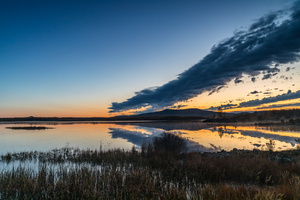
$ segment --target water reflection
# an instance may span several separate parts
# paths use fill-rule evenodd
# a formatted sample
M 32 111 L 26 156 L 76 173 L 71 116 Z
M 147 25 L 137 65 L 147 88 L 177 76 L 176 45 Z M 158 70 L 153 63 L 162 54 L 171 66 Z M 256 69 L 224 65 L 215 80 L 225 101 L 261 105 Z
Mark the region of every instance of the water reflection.
M 272 149 L 276 150 L 293 149 L 297 143 L 294 139 L 300 137 L 300 131 L 295 131 L 294 127 L 292 130 L 287 127 L 281 127 L 281 129 L 277 128 L 276 131 L 269 127 L 241 126 L 222 126 L 210 125 L 202 123 L 161 123 L 163 122 L 157 123 L 149 122 L 151 123 L 133 123 L 134 126 L 127 125 L 121 128 L 116 129 L 112 128 L 111 131 L 112 137 L 122 138 L 139 146 L 144 142 L 151 140 L 152 137 L 157 136 L 164 131 L 167 131 L 174 134 L 179 134 L 183 137 L 186 138 L 189 144 L 191 151 L 217 151 L 223 150 L 231 151 L 233 148 L 250 150 L 255 149 L 266 150 L 270 149 L 270 141 L 274 142 Z
M 123 125 L 133 125 L 141 127 L 144 129 L 147 127 L 150 128 L 154 128 L 163 130 L 167 131 L 178 130 L 195 130 L 193 131 L 201 130 L 205 128 L 213 127 L 216 125 L 203 123 L 200 121 L 143 121 L 145 122 L 140 122 L 120 123 Z
M 32 150 L 47 151 L 56 148 L 64 147 L 67 143 L 70 147 L 89 148 L 93 149 L 98 148 L 102 145 L 102 148 L 119 148 L 130 149 L 133 145 L 140 146 L 145 142 L 151 141 L 153 137 L 156 137 L 165 131 L 175 134 L 178 134 L 187 139 L 191 151 L 218 151 L 223 149 L 229 151 L 234 148 L 251 150 L 256 148 L 265 150 L 269 147 L 270 141 L 274 142 L 274 150 L 281 150 L 295 148 L 296 143 L 295 138 L 300 138 L 300 130 L 295 127 L 276 127 L 238 126 L 223 126 L 198 122 L 156 122 L 146 121 L 142 122 L 130 122 L 106 123 L 102 122 L 82 123 L 55 122 L 47 123 L 31 123 L 26 125 L 51 125 L 56 129 L 40 130 L 16 130 L 4 129 L 8 126 L 25 126 L 22 124 L 0 124 L 0 154 L 8 152 L 30 151 Z
M 150 142 L 152 138 L 156 136 L 160 136 L 161 133 L 163 133 L 163 130 L 158 130 L 153 128 L 147 130 L 147 128 L 143 129 L 144 128 L 139 128 L 135 127 L 133 128 L 130 126 L 125 126 L 122 128 L 109 128 L 110 132 L 109 133 L 111 134 L 112 138 L 121 138 L 126 140 L 127 141 L 132 143 L 137 146 L 141 146 L 144 143 Z

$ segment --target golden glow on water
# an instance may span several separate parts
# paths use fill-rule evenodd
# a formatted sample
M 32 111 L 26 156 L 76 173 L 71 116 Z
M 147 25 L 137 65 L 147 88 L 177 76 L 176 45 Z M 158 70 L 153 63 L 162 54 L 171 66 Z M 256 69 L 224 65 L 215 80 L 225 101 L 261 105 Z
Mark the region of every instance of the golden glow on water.
M 255 148 L 258 149 L 266 150 L 266 142 L 267 144 L 271 138 L 275 141 L 275 150 L 290 149 L 294 147 L 290 142 L 280 141 L 277 136 L 286 136 L 291 137 L 290 140 L 292 143 L 294 139 L 300 137 L 300 133 L 286 132 L 277 132 L 259 129 L 252 127 L 240 127 L 222 126 L 218 126 L 218 127 L 196 131 L 190 131 L 186 130 L 180 131 L 171 131 L 174 133 L 180 133 L 185 138 L 194 142 L 198 143 L 211 150 L 221 150 L 223 149 L 228 151 L 234 148 L 251 150 Z
M 182 131 L 184 137 L 190 140 L 198 143 L 210 150 L 232 150 L 233 148 L 242 149 L 253 149 L 253 145 L 250 143 L 249 138 L 246 137 L 242 135 L 238 132 L 231 134 L 226 133 L 222 133 L 216 130 L 217 131 L 209 130 L 201 130 L 201 132 L 199 131 Z
M 295 137 L 300 137 L 299 132 L 289 131 L 278 131 L 277 132 L 276 127 L 272 128 L 268 127 L 268 128 L 253 126 L 239 126 L 238 129 L 240 131 L 258 131 L 265 134 L 274 134 L 282 136 Z M 226 129 L 229 130 L 235 130 L 236 128 L 232 126 L 226 126 Z

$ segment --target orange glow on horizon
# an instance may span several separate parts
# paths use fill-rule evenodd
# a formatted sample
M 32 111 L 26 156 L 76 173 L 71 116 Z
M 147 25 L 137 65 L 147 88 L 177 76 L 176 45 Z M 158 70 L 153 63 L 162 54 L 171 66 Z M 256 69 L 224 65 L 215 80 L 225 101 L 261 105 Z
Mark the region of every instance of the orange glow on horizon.
M 123 112 L 117 113 L 109 113 L 108 106 L 102 105 L 94 105 L 92 104 L 88 106 L 76 106 L 72 105 L 66 106 L 46 106 L 32 107 L 34 108 L 29 107 L 27 108 L 21 107 L 17 109 L 10 109 L 8 108 L 3 110 L 0 114 L 0 118 L 11 117 L 27 117 L 31 116 L 38 117 L 110 117 L 124 115 L 133 115 L 137 112 L 143 111 L 150 107 L 145 107 L 141 109 L 135 110 L 131 110 Z M 248 112 L 259 111 L 272 110 L 295 109 L 300 109 L 300 106 L 294 106 L 289 104 L 299 103 L 300 99 L 294 99 L 292 100 L 288 100 L 275 102 L 271 103 L 263 104 L 259 106 L 236 108 L 222 110 L 225 112 Z M 177 109 L 179 110 L 184 109 L 195 108 L 207 110 L 212 105 L 204 105 L 200 102 L 193 101 L 189 102 L 184 102 L 184 104 L 178 103 L 174 106 L 183 105 L 187 105 Z M 284 107 L 272 108 L 267 106 L 272 106 L 281 105 Z

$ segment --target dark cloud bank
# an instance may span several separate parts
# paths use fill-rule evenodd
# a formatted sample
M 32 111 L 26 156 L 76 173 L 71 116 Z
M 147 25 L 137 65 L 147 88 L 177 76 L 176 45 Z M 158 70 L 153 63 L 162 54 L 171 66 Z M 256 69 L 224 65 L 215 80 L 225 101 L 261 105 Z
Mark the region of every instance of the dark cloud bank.
M 211 52 L 198 63 L 179 75 L 177 79 L 171 81 L 157 88 L 145 89 L 135 93 L 135 95 L 123 102 L 113 102 L 110 108 L 110 112 L 120 112 L 132 109 L 136 109 L 148 106 L 150 110 L 156 110 L 165 108 L 174 105 L 175 103 L 188 100 L 204 92 L 216 92 L 222 88 L 229 82 L 234 79 L 236 83 L 241 83 L 240 78 L 245 74 L 255 77 L 263 72 L 264 74 L 263 79 L 267 79 L 275 75 L 279 72 L 277 65 L 295 62 L 299 61 L 300 55 L 300 1 L 296 1 L 292 8 L 271 13 L 259 19 L 254 23 L 250 27 L 247 31 L 236 32 L 231 38 L 227 39 L 212 47 Z

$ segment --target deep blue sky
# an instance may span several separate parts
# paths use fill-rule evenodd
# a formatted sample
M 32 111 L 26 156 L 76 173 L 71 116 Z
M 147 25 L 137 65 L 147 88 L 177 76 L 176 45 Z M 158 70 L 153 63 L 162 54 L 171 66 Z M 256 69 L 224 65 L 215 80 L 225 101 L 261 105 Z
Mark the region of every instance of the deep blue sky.
M 171 80 L 200 60 L 208 53 L 213 45 L 229 37 L 237 30 L 247 27 L 257 19 L 270 11 L 284 8 L 292 2 L 283 0 L 253 0 L 249 1 L 233 0 L 222 1 L 218 0 L 194 1 L 55 1 L 28 1 L 0 0 L 0 117 L 11 116 L 102 116 L 107 115 L 107 109 L 112 102 L 119 102 L 131 97 L 136 92 L 145 88 L 162 85 Z

